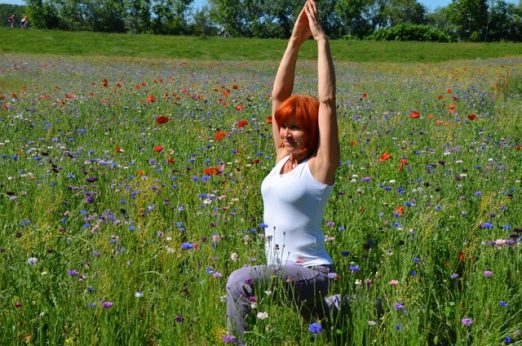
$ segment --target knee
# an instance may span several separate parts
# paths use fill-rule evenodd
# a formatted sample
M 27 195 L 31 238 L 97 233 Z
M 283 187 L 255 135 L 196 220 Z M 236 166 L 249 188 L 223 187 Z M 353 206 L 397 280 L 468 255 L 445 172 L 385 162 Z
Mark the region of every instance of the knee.
M 227 293 L 236 296 L 242 295 L 246 293 L 245 291 L 247 287 L 249 287 L 250 276 L 249 275 L 249 268 L 245 267 L 236 270 L 229 275 L 226 285 Z

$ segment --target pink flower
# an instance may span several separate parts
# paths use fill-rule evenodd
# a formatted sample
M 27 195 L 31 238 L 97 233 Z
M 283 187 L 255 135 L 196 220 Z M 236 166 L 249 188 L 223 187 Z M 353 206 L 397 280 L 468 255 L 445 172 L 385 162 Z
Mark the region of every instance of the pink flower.
M 389 284 L 393 286 L 397 286 L 399 283 L 399 281 L 395 279 L 392 280 L 391 281 L 390 279 Z

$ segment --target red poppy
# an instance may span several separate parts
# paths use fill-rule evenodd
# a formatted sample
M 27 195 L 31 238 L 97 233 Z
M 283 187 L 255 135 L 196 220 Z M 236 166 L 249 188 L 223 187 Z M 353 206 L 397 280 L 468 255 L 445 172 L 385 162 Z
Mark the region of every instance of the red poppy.
M 216 167 L 207 167 L 209 168 L 205 168 L 203 172 L 206 175 L 216 175 L 220 173 L 219 169 Z
M 392 156 L 392 155 L 386 152 L 385 152 L 380 156 L 379 161 L 385 161 L 391 158 Z
M 16 93 L 12 93 L 11 95 L 13 99 L 18 99 L 18 98 Z
M 164 147 L 160 145 L 157 145 L 153 147 L 153 150 L 158 153 L 162 152 L 164 148 Z
M 106 86 L 107 88 L 109 83 L 107 79 L 103 79 L 102 84 L 102 86 L 106 88 Z
M 156 101 L 156 97 L 153 95 L 149 95 L 148 97 L 147 95 L 146 101 L 149 103 L 154 103 Z
M 137 170 L 136 174 L 139 176 L 143 176 L 145 175 L 145 171 L 143 170 Z
M 175 163 L 175 159 L 173 157 L 169 157 L 167 160 L 168 163 L 171 164 Z
M 404 206 L 400 206 L 396 208 L 395 207 L 394 213 L 395 213 L 401 216 L 404 214 L 405 210 Z
M 476 119 L 476 115 L 474 114 L 470 114 L 469 113 L 468 118 L 470 121 L 474 121 Z
M 441 100 L 445 97 L 442 95 L 441 95 L 437 96 L 438 101 L 439 100 Z
M 521 150 L 522 146 L 517 144 L 516 146 L 515 144 L 515 150 Z
M 248 126 L 248 120 L 244 119 L 239 120 L 236 124 L 237 129 L 238 128 L 242 128 L 246 126 L 247 124 Z
M 400 160 L 400 171 L 402 171 L 404 167 L 408 164 L 408 160 L 403 158 L 403 159 Z
M 123 148 L 119 147 L 121 146 L 116 146 L 115 148 L 115 152 L 117 153 L 121 153 L 123 152 Z
M 116 85 L 117 88 L 121 88 L 122 86 L 122 85 L 119 81 Z
M 233 84 L 232 88 L 236 90 L 239 88 L 237 84 Z
M 65 94 L 66 99 L 73 99 L 77 96 L 76 95 L 70 92 L 69 92 Z
M 214 138 L 217 141 L 219 141 L 223 139 L 227 134 L 225 131 L 219 131 L 215 133 Z
M 416 111 L 411 111 L 410 113 L 410 117 L 414 119 L 416 119 L 420 118 L 420 112 Z
M 167 123 L 170 119 L 166 116 L 161 115 L 156 118 L 156 123 L 159 125 Z
M 454 113 L 456 109 L 456 105 L 455 104 L 451 104 L 449 107 L 449 111 L 450 113 Z
M 458 257 L 459 261 L 464 261 L 465 259 L 465 255 L 463 251 L 460 251 Z
M 361 99 L 367 99 L 368 97 L 368 93 L 364 92 L 361 97 Z
M 452 89 L 448 88 L 447 91 L 448 94 L 451 94 L 453 92 Z
M 239 104 L 235 106 L 236 111 L 242 111 L 244 108 L 245 107 L 241 104 Z

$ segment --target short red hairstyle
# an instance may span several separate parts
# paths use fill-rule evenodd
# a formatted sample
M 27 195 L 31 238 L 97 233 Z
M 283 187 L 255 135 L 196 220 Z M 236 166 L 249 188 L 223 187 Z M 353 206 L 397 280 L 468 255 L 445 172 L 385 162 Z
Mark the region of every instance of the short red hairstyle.
M 307 95 L 293 95 L 284 101 L 278 108 L 275 113 L 275 119 L 277 123 L 278 129 L 294 115 L 296 116 L 296 120 L 301 124 L 308 137 L 307 149 L 309 153 L 316 153 L 319 143 L 319 130 L 318 123 L 319 101 L 314 97 Z

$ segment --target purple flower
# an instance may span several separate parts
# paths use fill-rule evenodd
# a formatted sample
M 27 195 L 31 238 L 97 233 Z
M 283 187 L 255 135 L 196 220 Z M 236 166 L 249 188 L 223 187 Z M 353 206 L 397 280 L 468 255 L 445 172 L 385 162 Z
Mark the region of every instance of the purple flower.
M 184 321 L 184 317 L 182 315 L 178 315 L 175 317 L 175 321 L 179 323 L 182 323 Z
M 492 276 L 493 274 L 493 272 L 489 270 L 485 270 L 483 273 L 484 276 L 488 278 Z
M 97 178 L 92 176 L 87 178 L 86 177 L 86 181 L 90 183 L 97 181 Z
M 454 280 L 460 278 L 460 275 L 457 273 L 452 273 L 450 276 L 450 278 Z
M 396 311 L 400 311 L 404 309 L 405 306 L 402 303 L 398 302 L 399 303 L 395 303 L 393 306 Z
M 499 304 L 501 307 L 508 307 L 509 303 L 508 305 L 508 302 L 504 301 L 500 301 Z
M 461 319 L 461 324 L 464 326 L 469 326 L 474 323 L 473 319 L 472 319 L 468 317 L 465 317 Z
M 506 336 L 503 338 L 503 342 L 506 344 L 511 344 L 512 342 L 512 338 L 510 336 Z
M 68 270 L 67 274 L 70 276 L 75 276 L 79 275 L 79 272 L 78 271 L 74 269 L 69 269 L 71 270 Z
M 103 301 L 102 303 L 102 307 L 105 309 L 109 309 L 113 307 L 113 303 L 110 301 Z
M 311 333 L 315 335 L 319 334 L 322 330 L 322 328 L 321 324 L 317 322 L 312 322 L 314 323 L 310 324 L 309 328 L 308 328 Z

